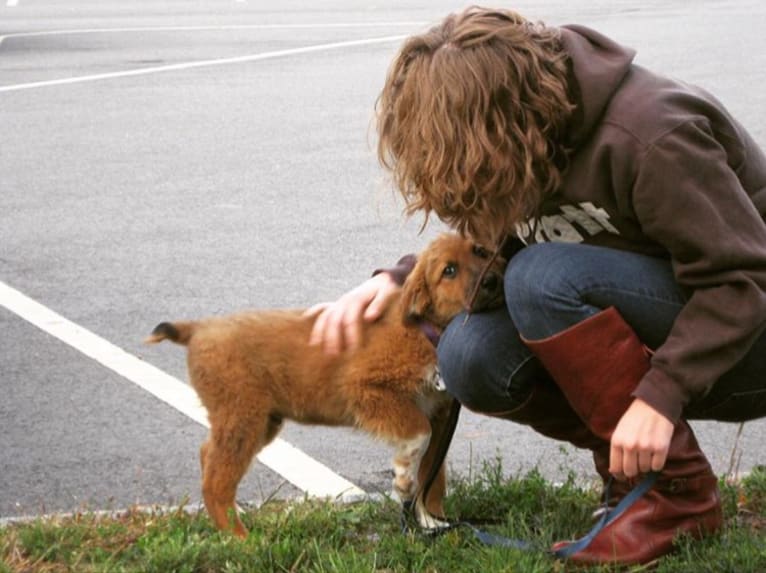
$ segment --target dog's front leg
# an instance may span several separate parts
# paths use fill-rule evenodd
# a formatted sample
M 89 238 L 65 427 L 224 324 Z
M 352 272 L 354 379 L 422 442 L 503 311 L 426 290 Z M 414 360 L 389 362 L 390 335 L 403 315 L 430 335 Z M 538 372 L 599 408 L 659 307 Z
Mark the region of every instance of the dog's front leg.
M 397 446 L 393 461 L 394 473 L 393 488 L 402 502 L 408 502 L 413 500 L 418 488 L 418 473 L 420 462 L 428 447 L 430 441 L 431 433 L 427 432 L 409 439 L 400 441 Z
M 405 441 L 399 442 L 393 462 L 394 470 L 393 489 L 403 502 L 412 502 L 418 492 L 419 484 L 418 477 L 421 463 L 431 440 L 431 433 L 427 432 Z M 418 524 L 422 527 L 428 529 L 435 529 L 446 526 L 447 523 L 438 519 L 429 512 L 424 503 L 423 496 L 419 496 L 415 502 L 415 511 Z

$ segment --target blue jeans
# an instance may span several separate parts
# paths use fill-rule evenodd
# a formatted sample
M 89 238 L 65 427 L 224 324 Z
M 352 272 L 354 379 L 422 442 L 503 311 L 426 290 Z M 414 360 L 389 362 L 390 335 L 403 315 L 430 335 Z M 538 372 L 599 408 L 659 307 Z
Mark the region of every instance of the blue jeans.
M 512 411 L 524 401 L 536 381 L 549 377 L 538 361 L 521 341 L 520 335 L 529 340 L 541 339 L 555 334 L 611 306 L 616 308 L 648 348 L 656 348 L 663 343 L 686 300 L 684 293 L 677 284 L 668 260 L 612 249 L 578 244 L 544 243 L 523 248 L 510 260 L 505 277 L 506 308 L 458 317 L 447 326 L 438 347 L 439 367 L 448 390 L 468 409 L 489 414 Z M 743 360 L 721 378 L 705 397 L 687 407 L 684 412 L 685 418 L 739 421 L 766 416 L 766 334 L 756 343 Z

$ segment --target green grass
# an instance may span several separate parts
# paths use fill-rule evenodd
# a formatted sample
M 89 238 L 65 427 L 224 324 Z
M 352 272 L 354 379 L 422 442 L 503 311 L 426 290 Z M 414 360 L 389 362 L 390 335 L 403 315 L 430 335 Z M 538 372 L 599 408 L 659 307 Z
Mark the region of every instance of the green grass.
M 433 540 L 399 531 L 399 505 L 392 500 L 344 505 L 312 500 L 298 503 L 272 502 L 242 517 L 252 533 L 245 542 L 215 531 L 204 512 L 149 513 L 135 510 L 108 517 L 85 513 L 69 518 L 53 518 L 0 528 L 0 572 L 190 572 L 346 572 L 350 573 L 489 572 L 558 573 L 571 569 L 541 551 L 528 552 L 480 545 L 467 529 L 457 529 Z M 598 493 L 576 485 L 574 478 L 555 487 L 534 471 L 522 477 L 506 477 L 498 460 L 485 466 L 477 478 L 453 480 L 446 508 L 451 517 L 483 522 L 482 529 L 510 537 L 525 539 L 544 549 L 554 541 L 582 535 L 591 525 L 590 515 L 597 502 Z M 726 525 L 719 536 L 701 541 L 679 540 L 677 552 L 654 564 L 653 572 L 766 572 L 766 470 L 757 470 L 738 484 L 721 483 Z M 585 571 L 612 571 L 608 566 Z

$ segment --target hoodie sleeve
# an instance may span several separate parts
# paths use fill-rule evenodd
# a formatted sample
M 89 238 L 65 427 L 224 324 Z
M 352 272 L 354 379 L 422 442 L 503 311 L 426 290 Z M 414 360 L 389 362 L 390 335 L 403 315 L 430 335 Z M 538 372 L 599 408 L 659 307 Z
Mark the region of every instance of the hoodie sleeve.
M 665 134 L 647 148 L 640 163 L 633 191 L 633 205 L 644 232 L 667 249 L 671 257 L 676 278 L 689 297 L 664 344 L 656 350 L 649 370 L 633 393 L 675 422 L 688 402 L 705 395 L 720 377 L 742 359 L 764 328 L 766 320 L 766 226 L 741 184 L 734 169 L 729 165 L 727 152 L 716 139 L 707 120 L 698 118 L 686 122 Z

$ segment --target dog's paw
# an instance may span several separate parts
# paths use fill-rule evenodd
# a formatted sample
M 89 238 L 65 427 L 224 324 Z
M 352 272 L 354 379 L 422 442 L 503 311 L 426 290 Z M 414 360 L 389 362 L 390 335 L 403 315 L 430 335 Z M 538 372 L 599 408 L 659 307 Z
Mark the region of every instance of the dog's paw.
M 416 506 L 415 511 L 418 524 L 421 528 L 428 530 L 437 530 L 446 528 L 451 525 L 447 522 L 438 518 L 428 512 L 422 504 L 418 503 Z

